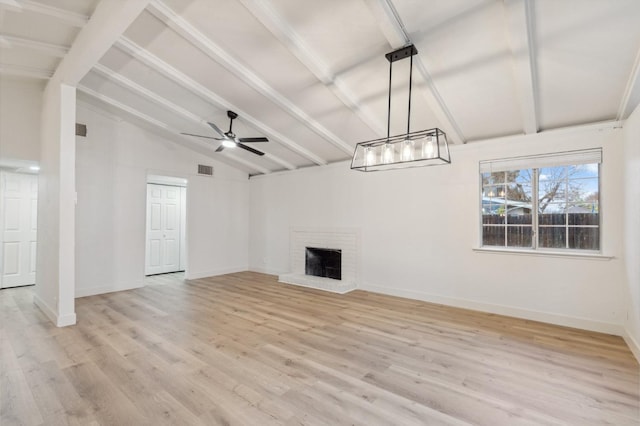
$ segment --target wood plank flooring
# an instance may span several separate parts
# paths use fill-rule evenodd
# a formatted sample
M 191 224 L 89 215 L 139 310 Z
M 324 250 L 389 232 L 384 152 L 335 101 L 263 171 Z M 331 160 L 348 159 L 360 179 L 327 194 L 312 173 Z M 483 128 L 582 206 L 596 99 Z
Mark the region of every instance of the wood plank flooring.
M 639 397 L 640 383 L 639 367 L 622 338 L 358 291 L 340 295 L 279 284 L 273 276 L 247 272 L 185 282 L 180 274 L 153 277 L 142 289 L 76 299 L 77 326 L 56 329 L 32 303 L 32 288 L 0 290 L 0 425 L 379 425 L 450 425 L 590 424 L 640 425 Z

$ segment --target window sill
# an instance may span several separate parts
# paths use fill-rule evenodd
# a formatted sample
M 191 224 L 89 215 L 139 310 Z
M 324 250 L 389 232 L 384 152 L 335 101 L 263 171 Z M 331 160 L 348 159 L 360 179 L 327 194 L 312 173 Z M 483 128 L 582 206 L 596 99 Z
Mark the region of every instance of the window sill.
M 473 248 L 473 251 L 481 253 L 488 253 L 512 255 L 537 256 L 550 257 L 556 257 L 580 259 L 600 260 L 607 261 L 615 258 L 612 256 L 608 256 L 598 253 L 584 253 L 543 250 L 525 250 L 496 248 L 482 247 Z

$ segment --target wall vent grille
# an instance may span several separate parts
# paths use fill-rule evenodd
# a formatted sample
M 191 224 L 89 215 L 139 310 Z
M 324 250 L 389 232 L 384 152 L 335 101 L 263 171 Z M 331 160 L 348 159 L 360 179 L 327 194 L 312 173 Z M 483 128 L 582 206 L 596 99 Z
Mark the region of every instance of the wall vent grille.
M 198 167 L 198 174 L 203 175 L 209 176 L 213 176 L 213 167 L 211 166 L 199 164 Z
M 75 128 L 75 135 L 77 136 L 86 137 L 87 133 L 87 126 L 84 124 L 76 123 Z

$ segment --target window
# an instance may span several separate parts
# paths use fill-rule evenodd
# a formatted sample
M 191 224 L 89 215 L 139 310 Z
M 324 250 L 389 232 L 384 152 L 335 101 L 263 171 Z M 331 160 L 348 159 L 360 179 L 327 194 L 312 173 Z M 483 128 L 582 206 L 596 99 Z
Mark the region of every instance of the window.
M 598 149 L 518 158 L 486 161 L 480 162 L 481 186 L 481 224 L 482 246 L 512 248 L 586 250 L 600 251 L 600 201 L 599 176 L 602 151 Z

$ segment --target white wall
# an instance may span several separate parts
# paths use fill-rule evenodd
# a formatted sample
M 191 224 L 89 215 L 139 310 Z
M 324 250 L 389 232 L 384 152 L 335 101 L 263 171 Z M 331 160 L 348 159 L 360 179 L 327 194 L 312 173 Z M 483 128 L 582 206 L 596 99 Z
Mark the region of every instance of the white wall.
M 145 254 L 146 183 L 148 174 L 176 176 L 188 179 L 187 200 L 187 271 L 190 278 L 194 278 L 244 270 L 248 268 L 248 180 L 246 174 L 205 156 L 190 151 L 150 132 L 101 112 L 96 107 L 79 103 L 77 121 L 87 125 L 87 138 L 77 137 L 77 182 L 78 200 L 76 218 L 76 295 L 81 296 L 137 287 L 143 284 Z M 215 178 L 197 176 L 198 163 L 214 165 Z
M 40 136 L 42 100 L 44 84 L 41 80 L 22 79 L 0 75 L 0 160 L 24 160 L 37 161 L 40 157 Z
M 289 232 L 291 227 L 359 228 L 362 236 L 359 287 L 369 290 L 619 334 L 623 320 L 622 231 L 622 208 L 621 130 L 584 130 L 550 133 L 459 146 L 452 149 L 453 165 L 370 173 L 351 171 L 346 163 L 279 174 L 251 178 L 250 252 L 249 269 L 277 274 L 289 271 Z M 473 251 L 479 244 L 479 182 L 478 161 L 487 159 L 570 150 L 601 146 L 605 149 L 602 170 L 603 251 L 611 260 L 485 253 Z
M 624 197 L 625 201 L 624 212 L 624 244 L 627 285 L 625 297 L 627 304 L 627 313 L 625 317 L 626 340 L 640 362 L 640 107 L 638 107 L 626 121 L 624 131 L 624 184 Z

